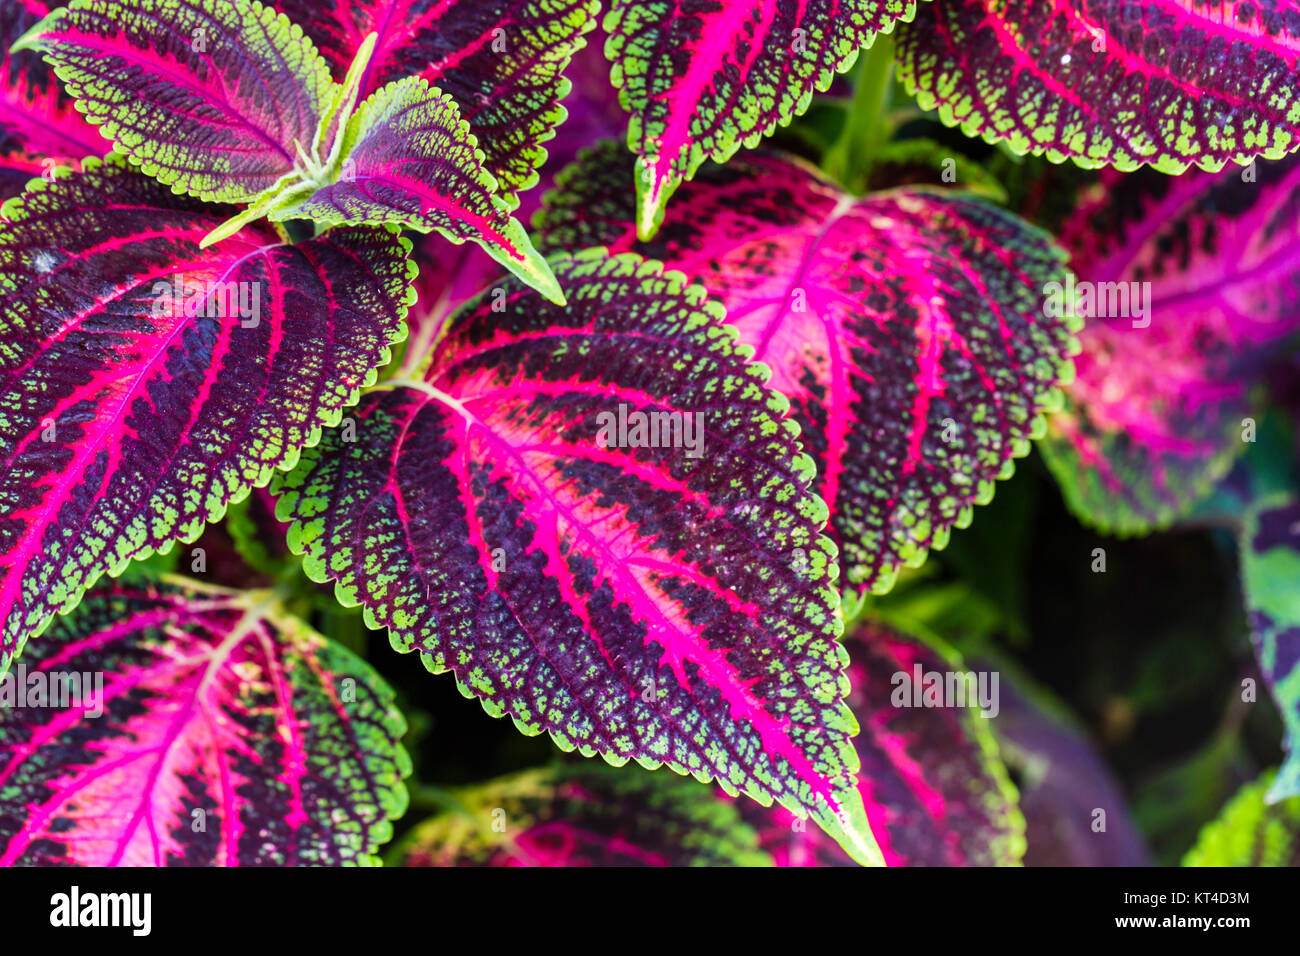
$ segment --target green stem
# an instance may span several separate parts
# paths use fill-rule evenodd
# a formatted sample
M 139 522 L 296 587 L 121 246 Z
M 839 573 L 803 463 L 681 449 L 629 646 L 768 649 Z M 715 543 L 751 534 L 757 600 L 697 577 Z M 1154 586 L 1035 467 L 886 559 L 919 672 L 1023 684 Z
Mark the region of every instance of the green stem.
M 876 153 L 894 132 L 894 119 L 890 112 L 893 89 L 894 43 L 891 35 L 879 33 L 871 47 L 861 55 L 857 73 L 854 96 L 849 106 L 841 136 L 827 152 L 824 165 L 825 171 L 852 192 L 858 192 L 865 184 L 866 174 Z
M 409 789 L 411 806 L 417 809 L 432 812 L 461 813 L 467 815 L 471 812 L 455 794 L 444 788 L 427 784 L 415 785 Z

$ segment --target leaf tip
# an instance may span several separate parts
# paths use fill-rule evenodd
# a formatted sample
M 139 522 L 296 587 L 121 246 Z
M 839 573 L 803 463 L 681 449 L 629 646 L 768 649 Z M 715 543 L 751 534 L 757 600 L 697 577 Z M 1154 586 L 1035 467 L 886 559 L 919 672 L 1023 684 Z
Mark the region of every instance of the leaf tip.
M 480 241 L 479 245 L 496 261 L 505 267 L 527 285 L 539 293 L 549 301 L 561 307 L 567 306 L 567 299 L 548 262 L 537 252 L 522 229 L 512 220 L 515 242 L 521 256 L 511 255 L 503 249 Z
M 858 807 L 847 814 L 847 819 L 837 814 L 828 814 L 818 821 L 824 830 L 835 839 L 848 855 L 861 866 L 874 867 L 883 867 L 887 866 L 884 856 L 870 829 L 865 810 L 859 802 Z
M 567 306 L 567 299 L 552 271 L 546 261 L 538 256 L 520 264 L 510 264 L 511 269 L 527 284 L 549 301 L 561 307 Z
M 50 21 L 55 15 L 51 15 L 40 20 L 13 43 L 7 51 L 12 54 L 26 50 L 36 52 L 43 51 L 44 45 L 41 41 L 49 27 Z
M 677 183 L 657 175 L 654 157 L 641 155 L 636 162 L 635 184 L 637 197 L 636 229 L 638 240 L 649 241 L 655 236 L 663 220 L 669 196 L 674 190 Z
M 561 307 L 567 307 L 567 298 L 557 282 L 551 276 L 551 281 L 545 284 L 544 288 L 540 290 L 549 301 Z
M 371 31 L 365 38 L 359 48 L 352 65 L 354 71 L 358 71 L 358 65 L 362 70 L 368 65 L 378 40 L 378 32 Z
M 232 236 L 249 223 L 266 215 L 266 208 L 261 205 L 254 205 L 222 223 L 207 234 L 199 243 L 199 249 L 206 249 L 212 245 Z
M 638 208 L 636 226 L 636 232 L 638 240 L 643 242 L 652 240 L 657 232 L 662 220 L 664 210 L 662 204 L 648 192 L 638 196 Z

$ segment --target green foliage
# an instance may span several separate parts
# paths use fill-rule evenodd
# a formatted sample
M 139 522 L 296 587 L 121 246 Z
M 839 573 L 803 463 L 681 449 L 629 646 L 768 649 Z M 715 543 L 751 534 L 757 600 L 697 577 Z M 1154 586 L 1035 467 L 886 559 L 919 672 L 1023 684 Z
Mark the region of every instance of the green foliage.
M 1224 808 L 1221 814 L 1203 829 L 1195 846 L 1186 855 L 1183 865 L 1194 867 L 1219 866 L 1246 866 L 1289 867 L 1300 866 L 1300 796 L 1269 803 L 1267 794 L 1275 778 L 1275 771 L 1268 771 L 1257 780 L 1242 787 Z

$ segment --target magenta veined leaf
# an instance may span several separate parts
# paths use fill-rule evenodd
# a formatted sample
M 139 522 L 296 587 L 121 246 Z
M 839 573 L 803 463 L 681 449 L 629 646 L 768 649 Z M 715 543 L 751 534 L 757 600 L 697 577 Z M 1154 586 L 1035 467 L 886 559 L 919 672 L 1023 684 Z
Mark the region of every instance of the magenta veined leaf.
M 362 99 L 389 82 L 417 75 L 453 98 L 484 153 L 484 165 L 497 181 L 501 198 L 513 209 L 518 205 L 518 193 L 533 187 L 547 151 L 542 145 L 567 118 L 562 102 L 571 90 L 563 74 L 572 56 L 584 47 L 584 35 L 594 27 L 598 0 L 334 0 L 277 0 L 277 6 L 300 24 L 338 73 L 346 69 L 369 34 L 376 34 L 379 41 L 359 86 Z
M 369 666 L 280 609 L 270 592 L 236 592 L 177 581 L 148 587 L 123 585 L 91 592 L 73 614 L 60 619 L 0 683 L 6 718 L 0 722 L 0 865 L 129 866 L 374 865 L 376 848 L 391 837 L 391 822 L 405 812 L 410 759 L 399 742 L 406 728 L 390 690 Z
M 537 254 L 522 226 L 511 216 L 504 202 L 496 194 L 496 181 L 485 168 L 469 125 L 460 117 L 455 102 L 416 76 L 390 84 L 372 96 L 349 117 L 341 142 L 339 178 L 324 186 L 305 182 L 268 213 L 271 219 L 310 218 L 318 223 L 392 223 L 425 232 L 436 230 L 457 243 L 469 239 L 479 243 L 487 253 L 551 300 L 563 304 L 563 297 L 545 261 Z
M 1288 755 L 1277 772 L 1267 795 L 1270 802 L 1300 796 L 1300 611 L 1300 500 L 1284 496 L 1265 499 L 1247 513 L 1241 533 L 1242 585 L 1256 657 L 1263 676 L 1279 708 L 1286 733 L 1284 745 Z
M 336 90 L 328 66 L 298 26 L 256 0 L 75 0 L 34 27 L 16 47 L 42 52 L 88 119 L 144 172 L 182 192 L 215 202 L 249 202 L 295 174 L 302 157 L 317 149 L 317 131 L 333 103 Z
M 1025 850 L 1025 823 L 990 729 L 998 716 L 999 689 L 990 672 L 976 672 L 963 666 L 954 653 L 932 646 L 881 623 L 866 622 L 844 641 L 850 652 L 850 706 L 863 728 L 855 743 L 861 762 L 859 785 L 873 830 L 889 866 L 972 866 L 1019 865 Z M 781 866 L 847 865 L 851 862 L 836 845 L 780 808 L 741 807 L 743 815 L 759 829 L 760 843 Z M 928 706 L 927 700 L 953 703 L 926 693 L 935 679 L 969 693 L 964 706 Z
M 1045 155 L 1056 163 L 1069 159 L 1091 168 L 1110 164 L 1128 172 L 1146 163 L 1172 174 L 1196 165 L 1212 171 L 1259 156 L 1278 159 L 1295 148 L 1300 130 L 1300 5 L 1294 0 L 1260 3 L 1249 0 L 1147 0 L 1067 0 L 1057 3 L 993 0 L 942 0 L 918 5 L 915 20 L 898 31 L 898 64 L 901 78 L 924 109 L 936 109 L 944 122 L 992 142 L 1003 140 L 1016 152 Z
M 897 21 L 913 18 L 916 0 L 721 0 L 613 0 L 603 26 L 609 35 L 605 53 L 613 65 L 612 80 L 629 115 L 628 145 L 636 154 L 637 227 L 640 237 L 648 240 L 659 226 L 667 201 L 682 180 L 690 179 L 706 158 L 726 162 L 741 145 L 750 147 L 806 110 L 815 92 L 827 90 L 836 74 L 851 67 L 860 49 L 871 44 L 877 32 L 890 32 Z
M 711 789 L 664 771 L 650 773 L 637 769 L 590 764 L 527 771 L 452 792 L 456 808 L 419 824 L 388 853 L 389 863 L 410 867 L 437 866 L 603 867 L 610 866 L 771 866 L 772 858 L 758 849 L 756 833 L 742 821 L 736 806 L 715 799 Z
M 722 300 L 741 340 L 773 371 L 772 385 L 788 397 L 818 471 L 817 493 L 832 506 L 831 531 L 839 547 L 846 584 L 863 591 L 888 591 L 903 564 L 916 565 L 972 519 L 973 506 L 991 500 L 996 479 L 1007 477 L 1045 425 L 1040 414 L 1060 404 L 1055 386 L 1072 375 L 1069 357 L 1077 347 L 1068 319 L 1043 315 L 1043 286 L 1066 277 L 1060 256 L 1045 235 L 1014 216 L 975 198 L 911 187 L 853 199 L 803 165 L 777 155 L 757 154 L 702 172 L 697 184 L 684 186 L 655 241 L 637 244 L 630 198 L 622 184 L 623 152 L 617 143 L 605 143 L 562 174 L 541 221 L 541 242 L 550 251 L 605 245 L 616 251 L 635 249 L 680 269 Z
M 34 180 L 24 195 L 5 204 L 0 237 L 0 423 L 0 672 L 55 613 L 71 609 L 96 578 L 182 539 L 191 540 L 233 500 L 268 482 L 274 470 L 294 465 L 300 448 L 316 441 L 322 427 L 333 425 L 389 358 L 389 346 L 402 338 L 412 270 L 408 241 L 381 227 L 344 228 L 294 246 L 264 227 L 248 227 L 217 246 L 200 251 L 199 240 L 233 210 L 180 197 L 112 154 L 52 183 Z
M 1171 524 L 1210 492 L 1255 434 L 1249 394 L 1260 356 L 1300 328 L 1300 288 L 1294 278 L 1300 267 L 1300 159 L 1290 158 L 1215 174 L 1196 172 L 1172 179 L 1151 171 L 1125 176 L 1112 172 L 1083 200 L 1060 234 L 1078 278 L 1074 298 L 1085 319 L 1076 379 L 1066 390 L 1065 409 L 1050 418 L 1048 439 L 1039 444 L 1071 507 L 1082 520 L 1113 533 L 1140 533 Z
M 107 151 L 110 146 L 75 108 L 72 101 L 61 89 L 52 71 L 36 53 L 29 51 L 10 52 L 10 47 L 48 13 L 45 0 L 0 0 L 0 169 L 0 201 L 20 193 L 28 180 L 36 176 L 49 175 L 55 166 L 70 166 L 89 155 L 97 156 Z
M 749 362 L 703 289 L 641 257 L 592 251 L 551 261 L 570 304 L 560 309 L 509 280 L 458 312 L 443 335 L 422 381 L 389 382 L 362 398 L 351 435 L 333 431 L 273 488 L 282 496 L 277 516 L 294 522 L 289 540 L 313 580 L 333 580 L 343 605 L 363 604 L 372 626 L 389 628 L 395 649 L 419 651 L 431 672 L 453 671 L 462 690 L 496 716 L 508 713 L 526 734 L 548 732 L 563 749 L 687 773 L 813 817 L 863 863 L 880 862 L 854 783 L 853 718 L 846 708 L 835 549 L 822 534 L 827 507 L 808 490 L 814 476 L 782 397 L 766 386 L 767 369 Z

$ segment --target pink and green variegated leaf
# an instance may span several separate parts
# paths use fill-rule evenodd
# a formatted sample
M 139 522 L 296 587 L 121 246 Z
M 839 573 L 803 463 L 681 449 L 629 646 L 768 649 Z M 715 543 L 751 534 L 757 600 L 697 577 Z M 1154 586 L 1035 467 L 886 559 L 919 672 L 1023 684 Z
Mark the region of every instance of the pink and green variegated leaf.
M 61 89 L 53 72 L 35 52 L 23 50 L 11 52 L 9 48 L 48 13 L 45 0 L 0 0 L 0 202 L 18 194 L 29 179 L 48 173 L 55 166 L 70 166 L 88 156 L 97 156 L 107 151 L 110 146 L 74 107 L 73 102 Z
M 1195 846 L 1184 856 L 1183 865 L 1189 867 L 1300 867 L 1300 796 L 1276 802 L 1270 795 L 1276 786 L 1276 771 L 1267 771 L 1258 779 L 1242 787 L 1224 808 L 1219 817 L 1204 827 Z
M 756 833 L 742 821 L 736 807 L 715 799 L 709 788 L 663 771 L 655 773 L 598 764 L 531 770 L 449 793 L 456 808 L 417 825 L 387 856 L 390 863 L 409 867 L 432 866 L 598 867 L 609 866 L 771 866 L 772 858 L 758 849 Z
M 640 257 L 591 251 L 551 261 L 570 305 L 558 308 L 510 280 L 461 309 L 442 336 L 423 379 L 371 390 L 354 412 L 354 442 L 333 431 L 274 487 L 282 496 L 277 516 L 293 522 L 290 541 L 313 580 L 333 580 L 343 605 L 364 604 L 371 625 L 388 627 L 397 650 L 418 650 L 432 672 L 453 671 L 465 695 L 477 696 L 492 715 L 508 714 L 529 735 L 546 731 L 565 750 L 675 769 L 813 817 L 862 862 L 880 861 L 855 787 L 854 721 L 846 706 L 834 546 L 822 535 L 827 508 L 809 489 L 814 473 L 784 399 L 766 385 L 768 370 L 750 361 L 704 290 Z
M 307 183 L 297 188 L 269 213 L 271 219 L 310 218 L 319 224 L 392 223 L 425 232 L 438 231 L 455 242 L 476 241 L 487 253 L 553 301 L 564 301 L 547 264 L 535 251 L 526 233 L 496 193 L 496 181 L 483 165 L 483 157 L 467 122 L 460 117 L 454 100 L 416 76 L 388 85 L 365 101 L 348 119 L 339 153 L 340 174 L 336 180 L 319 188 Z
M 1120 0 L 944 0 L 918 4 L 916 18 L 898 32 L 899 75 L 924 109 L 937 109 L 943 122 L 990 141 L 1006 141 L 1015 152 L 1045 155 L 1056 163 L 1071 160 L 1093 169 L 1108 164 L 1129 172 L 1144 164 L 1172 174 L 1196 165 L 1212 171 L 1259 156 L 1276 160 L 1297 147 L 1300 129 L 1300 4 L 1295 0 L 1149 0 L 1143 4 Z
M 1019 865 L 1025 849 L 1025 824 L 990 730 L 996 698 L 986 717 L 974 695 L 965 707 L 916 707 L 912 687 L 923 688 L 926 674 L 955 675 L 968 673 L 951 651 L 937 649 L 880 623 L 866 623 L 845 640 L 850 654 L 851 707 L 863 728 L 855 743 L 861 762 L 858 785 L 873 829 L 888 866 L 974 866 Z M 741 812 L 758 828 L 761 844 L 781 866 L 847 865 L 851 862 L 835 843 L 799 824 L 786 810 L 743 807 Z
M 850 68 L 862 47 L 869 46 L 878 32 L 890 32 L 897 21 L 912 19 L 916 0 L 665 0 L 614 0 L 603 26 L 610 33 L 605 52 L 613 65 L 612 80 L 630 117 L 628 144 L 638 157 L 634 169 L 638 208 L 636 222 L 640 237 L 650 239 L 661 221 L 667 201 L 682 180 L 690 179 L 707 158 L 725 163 L 742 145 L 750 147 L 806 110 L 815 91 L 826 91 L 837 73 Z
M 399 742 L 406 728 L 391 691 L 368 665 L 282 611 L 269 592 L 235 592 L 177 581 L 151 586 L 120 585 L 91 592 L 73 614 L 59 620 L 0 684 L 0 866 L 133 866 L 374 865 L 376 848 L 391 837 L 391 822 L 405 811 L 410 760 Z
M 1249 389 L 1256 378 L 1258 358 L 1300 328 L 1300 163 L 1295 157 L 1215 174 L 1195 172 L 1174 179 L 1149 171 L 1127 176 L 1109 172 L 1083 199 L 1061 234 L 1077 276 L 1076 303 L 1086 315 L 1076 379 L 1066 390 L 1065 408 L 1051 418 L 1048 438 L 1040 446 L 1072 509 L 1086 522 L 1115 533 L 1140 533 L 1171 524 L 1210 492 L 1251 438 Z
M 317 131 L 334 102 L 335 88 L 328 66 L 298 26 L 256 0 L 75 0 L 36 25 L 18 45 L 43 54 L 91 122 L 143 171 L 182 192 L 215 202 L 249 202 L 293 174 L 300 155 L 318 153 Z
M 1267 797 L 1271 801 L 1300 796 L 1300 611 L 1300 500 L 1283 497 L 1268 499 L 1246 513 L 1241 539 L 1241 562 L 1243 590 L 1256 656 L 1261 672 L 1279 708 L 1286 731 L 1285 748 L 1288 755 L 1276 775 Z
M 24 195 L 5 204 L 0 241 L 0 671 L 56 613 L 70 609 L 103 572 L 118 573 L 130 560 L 194 537 L 233 500 L 268 482 L 274 469 L 293 466 L 301 447 L 316 442 L 322 427 L 334 425 L 389 357 L 389 346 L 403 336 L 412 267 L 408 241 L 382 227 L 345 228 L 293 246 L 265 227 L 247 227 L 217 246 L 201 251 L 197 243 L 233 209 L 179 197 L 114 154 L 50 183 L 35 179 Z
M 601 244 L 619 250 L 635 249 L 681 270 L 722 299 L 742 341 L 773 371 L 773 385 L 790 399 L 806 447 L 818 466 L 817 492 L 832 506 L 831 532 L 839 547 L 847 584 L 879 593 L 890 588 L 902 564 L 920 564 L 929 549 L 944 547 L 952 529 L 970 523 L 974 505 L 991 499 L 996 478 L 1007 477 L 1043 426 L 1041 413 L 1060 404 L 1055 386 L 1071 375 L 1070 354 L 1078 347 L 1067 318 L 1050 319 L 1042 312 L 1041 286 L 1065 276 L 1060 255 L 1040 231 L 986 202 L 950 192 L 908 188 L 853 199 L 796 161 L 763 153 L 702 172 L 698 182 L 684 186 L 657 238 L 638 244 L 630 198 L 621 184 L 622 150 L 607 142 L 564 172 L 542 218 L 542 245 L 551 251 Z
M 379 39 L 359 87 L 362 99 L 389 82 L 417 75 L 453 98 L 484 153 L 484 165 L 498 181 L 500 195 L 512 209 L 518 204 L 518 193 L 533 187 L 546 156 L 544 144 L 567 118 L 562 102 L 571 90 L 563 74 L 572 56 L 584 47 L 584 35 L 595 26 L 597 0 L 332 0 L 277 0 L 276 6 L 301 25 L 339 75 L 348 68 L 368 35 L 375 33 Z

